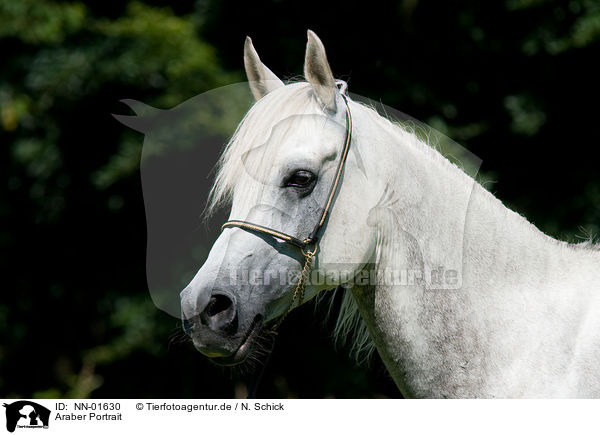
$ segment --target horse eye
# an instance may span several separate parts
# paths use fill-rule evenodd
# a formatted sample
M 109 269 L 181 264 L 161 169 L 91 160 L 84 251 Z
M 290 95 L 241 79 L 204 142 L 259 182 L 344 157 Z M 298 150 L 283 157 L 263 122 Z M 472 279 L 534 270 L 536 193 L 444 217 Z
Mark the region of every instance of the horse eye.
M 289 177 L 285 183 L 285 187 L 307 187 L 312 183 L 315 178 L 314 174 L 308 171 L 301 170 L 296 172 Z

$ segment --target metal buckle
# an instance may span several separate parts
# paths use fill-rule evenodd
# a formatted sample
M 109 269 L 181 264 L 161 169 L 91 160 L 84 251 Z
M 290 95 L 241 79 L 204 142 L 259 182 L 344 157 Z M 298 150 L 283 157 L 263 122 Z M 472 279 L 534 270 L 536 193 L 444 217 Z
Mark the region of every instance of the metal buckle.
M 316 253 L 318 248 L 318 244 L 316 242 L 314 245 L 314 249 L 311 251 L 306 252 L 305 249 L 305 247 L 301 248 L 301 250 L 302 254 L 306 257 L 313 257 Z M 308 246 L 307 244 L 306 246 Z

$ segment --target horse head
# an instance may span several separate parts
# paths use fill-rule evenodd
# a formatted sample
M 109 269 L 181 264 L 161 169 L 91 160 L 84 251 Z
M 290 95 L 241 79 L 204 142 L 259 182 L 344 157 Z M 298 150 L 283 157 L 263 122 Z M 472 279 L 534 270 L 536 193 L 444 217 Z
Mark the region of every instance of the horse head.
M 268 331 L 294 306 L 313 298 L 318 292 L 338 287 L 370 261 L 374 253 L 375 231 L 367 224 L 372 182 L 368 182 L 363 162 L 358 155 L 362 134 L 351 122 L 351 109 L 353 104 L 334 80 L 322 42 L 309 30 L 304 69 L 306 81 L 286 85 L 262 63 L 249 38 L 245 42 L 244 62 L 251 90 L 256 100 L 222 154 L 212 195 L 212 204 L 231 203 L 230 219 L 213 246 L 205 263 L 181 294 L 183 325 L 198 350 L 219 364 L 230 365 L 241 363 L 258 347 L 262 331 Z

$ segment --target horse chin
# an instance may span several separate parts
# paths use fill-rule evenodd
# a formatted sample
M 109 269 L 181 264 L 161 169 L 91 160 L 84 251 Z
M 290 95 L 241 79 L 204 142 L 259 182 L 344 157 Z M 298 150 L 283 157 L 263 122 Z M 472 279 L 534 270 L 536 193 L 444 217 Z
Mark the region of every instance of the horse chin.
M 223 366 L 233 366 L 244 363 L 251 354 L 255 344 L 259 336 L 263 326 L 262 317 L 261 315 L 256 315 L 254 319 L 243 338 L 239 347 L 233 354 L 225 357 L 218 357 L 208 358 L 215 364 Z

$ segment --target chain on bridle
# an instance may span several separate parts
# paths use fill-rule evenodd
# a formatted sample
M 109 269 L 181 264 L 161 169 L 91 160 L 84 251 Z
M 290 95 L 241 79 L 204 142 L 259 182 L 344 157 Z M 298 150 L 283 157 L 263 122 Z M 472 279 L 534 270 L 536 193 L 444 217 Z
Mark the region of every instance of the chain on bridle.
M 315 227 L 309 236 L 303 239 L 292 236 L 276 230 L 246 221 L 236 220 L 232 220 L 228 221 L 222 225 L 221 231 L 227 228 L 236 227 L 252 232 L 266 234 L 270 236 L 281 240 L 295 247 L 299 248 L 305 259 L 304 265 L 299 280 L 297 284 L 289 307 L 279 318 L 271 330 L 274 331 L 278 328 L 289 313 L 294 307 L 295 302 L 298 301 L 297 306 L 301 305 L 303 301 L 306 284 L 306 280 L 314 257 L 318 249 L 318 243 L 321 235 L 321 230 L 325 222 L 333 203 L 335 195 L 339 188 L 341 178 L 344 168 L 351 142 L 352 130 L 352 121 L 351 114 L 346 96 L 341 93 L 346 109 L 346 132 L 344 145 L 333 182 L 328 195 L 326 203 L 319 220 Z M 342 90 L 345 88 L 344 84 Z

